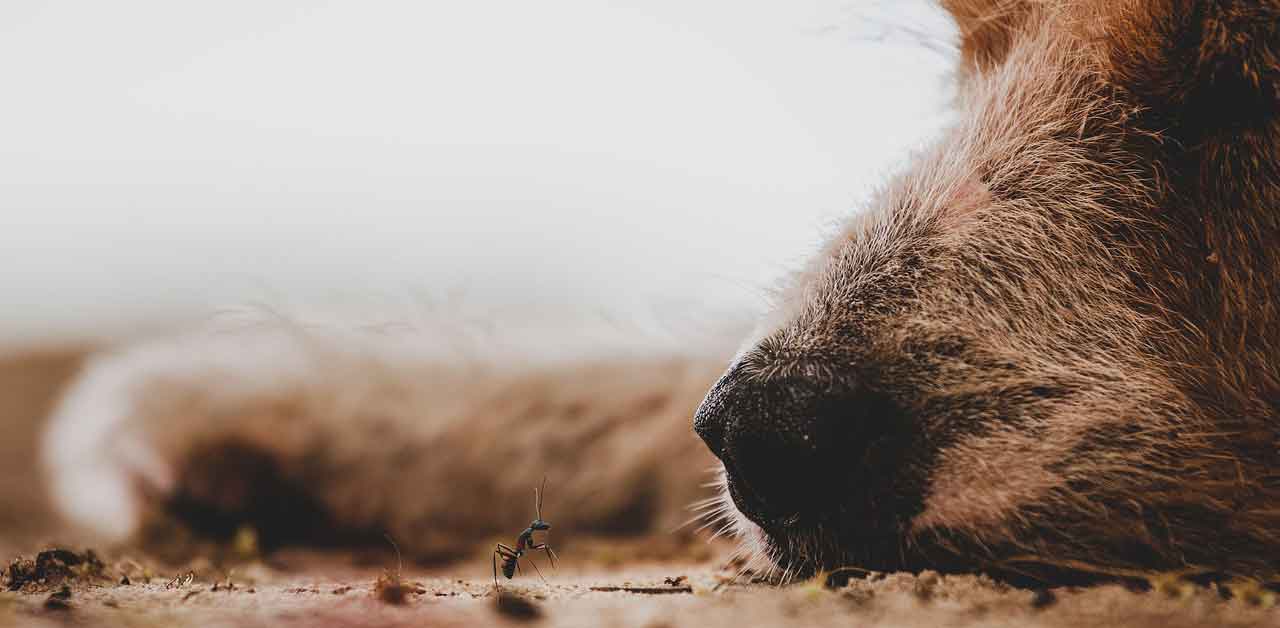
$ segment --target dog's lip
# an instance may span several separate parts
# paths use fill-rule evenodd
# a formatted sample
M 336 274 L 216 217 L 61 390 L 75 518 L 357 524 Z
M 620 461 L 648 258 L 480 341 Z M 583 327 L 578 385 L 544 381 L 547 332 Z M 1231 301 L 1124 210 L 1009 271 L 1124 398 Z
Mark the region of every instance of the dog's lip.
M 767 515 L 761 512 L 759 505 L 763 502 L 741 475 L 735 472 L 726 464 L 726 478 L 730 496 L 738 510 L 755 524 L 766 530 L 781 530 L 795 525 L 801 521 L 803 513 L 799 511 L 794 511 L 778 515 Z
M 875 513 L 871 511 L 862 511 L 856 512 L 837 506 L 830 510 L 818 509 L 807 509 L 789 510 L 780 514 L 762 512 L 762 501 L 740 474 L 736 473 L 730 464 L 725 464 L 725 479 L 729 494 L 735 506 L 740 513 L 767 533 L 774 536 L 786 536 L 799 528 L 805 528 L 815 525 L 839 525 L 848 524 L 852 520 L 864 525 L 875 518 Z

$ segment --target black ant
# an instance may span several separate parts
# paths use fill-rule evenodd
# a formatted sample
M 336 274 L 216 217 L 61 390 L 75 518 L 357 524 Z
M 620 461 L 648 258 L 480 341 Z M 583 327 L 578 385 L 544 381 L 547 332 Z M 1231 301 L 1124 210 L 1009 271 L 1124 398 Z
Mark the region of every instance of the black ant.
M 497 558 L 502 557 L 502 573 L 507 579 L 511 579 L 519 568 L 518 562 L 527 550 L 545 550 L 553 568 L 557 567 L 555 554 L 547 543 L 534 543 L 533 538 L 534 531 L 545 531 L 551 529 L 551 524 L 543 520 L 541 516 L 542 497 L 545 491 L 545 479 L 544 477 L 541 491 L 535 487 L 535 499 L 536 519 L 518 537 L 514 548 L 498 543 L 493 554 L 494 584 L 498 586 L 497 571 Z M 537 566 L 530 557 L 529 562 L 541 578 L 546 582 Z

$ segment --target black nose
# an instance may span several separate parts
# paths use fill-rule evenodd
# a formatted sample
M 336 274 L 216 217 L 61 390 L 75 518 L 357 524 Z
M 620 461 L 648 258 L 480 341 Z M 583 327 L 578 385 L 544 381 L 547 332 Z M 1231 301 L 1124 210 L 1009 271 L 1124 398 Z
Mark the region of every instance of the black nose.
M 841 504 L 880 468 L 895 463 L 906 423 L 889 398 L 848 382 L 821 382 L 801 377 L 763 378 L 745 375 L 735 368 L 717 382 L 695 414 L 694 429 L 727 469 L 730 492 L 739 509 L 755 522 L 767 527 L 794 517 L 830 511 Z

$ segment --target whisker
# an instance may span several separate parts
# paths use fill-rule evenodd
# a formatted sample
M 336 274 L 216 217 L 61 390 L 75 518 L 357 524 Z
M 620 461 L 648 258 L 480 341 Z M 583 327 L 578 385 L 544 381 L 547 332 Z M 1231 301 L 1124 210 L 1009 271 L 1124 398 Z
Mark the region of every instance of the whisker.
M 708 541 L 713 541 L 732 529 L 732 525 L 723 525 L 713 533 Z
M 708 498 L 696 501 L 687 506 L 686 509 L 691 510 L 702 510 L 711 507 L 724 504 L 721 498 L 717 496 L 717 497 Z
M 700 520 L 707 520 L 704 524 L 696 529 L 695 532 L 700 532 L 724 518 L 724 509 L 715 509 L 696 514 L 671 530 L 671 532 L 676 532 Z

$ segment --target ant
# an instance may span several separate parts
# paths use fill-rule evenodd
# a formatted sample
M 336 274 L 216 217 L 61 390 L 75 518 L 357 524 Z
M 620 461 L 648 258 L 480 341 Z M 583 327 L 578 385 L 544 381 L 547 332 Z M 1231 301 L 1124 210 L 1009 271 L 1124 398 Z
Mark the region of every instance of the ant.
M 500 556 L 503 560 L 501 573 L 510 580 L 519 568 L 518 560 L 528 551 L 533 550 L 545 550 L 553 568 L 556 567 L 556 556 L 548 543 L 537 544 L 533 540 L 534 531 L 545 531 L 551 529 L 551 524 L 543 520 L 541 516 L 542 497 L 545 491 L 545 477 L 544 477 L 541 491 L 535 487 L 535 500 L 536 518 L 518 537 L 514 548 L 498 542 L 493 554 L 494 584 L 498 586 L 497 571 L 497 560 Z M 537 566 L 530 557 L 529 562 L 541 578 L 546 582 Z

